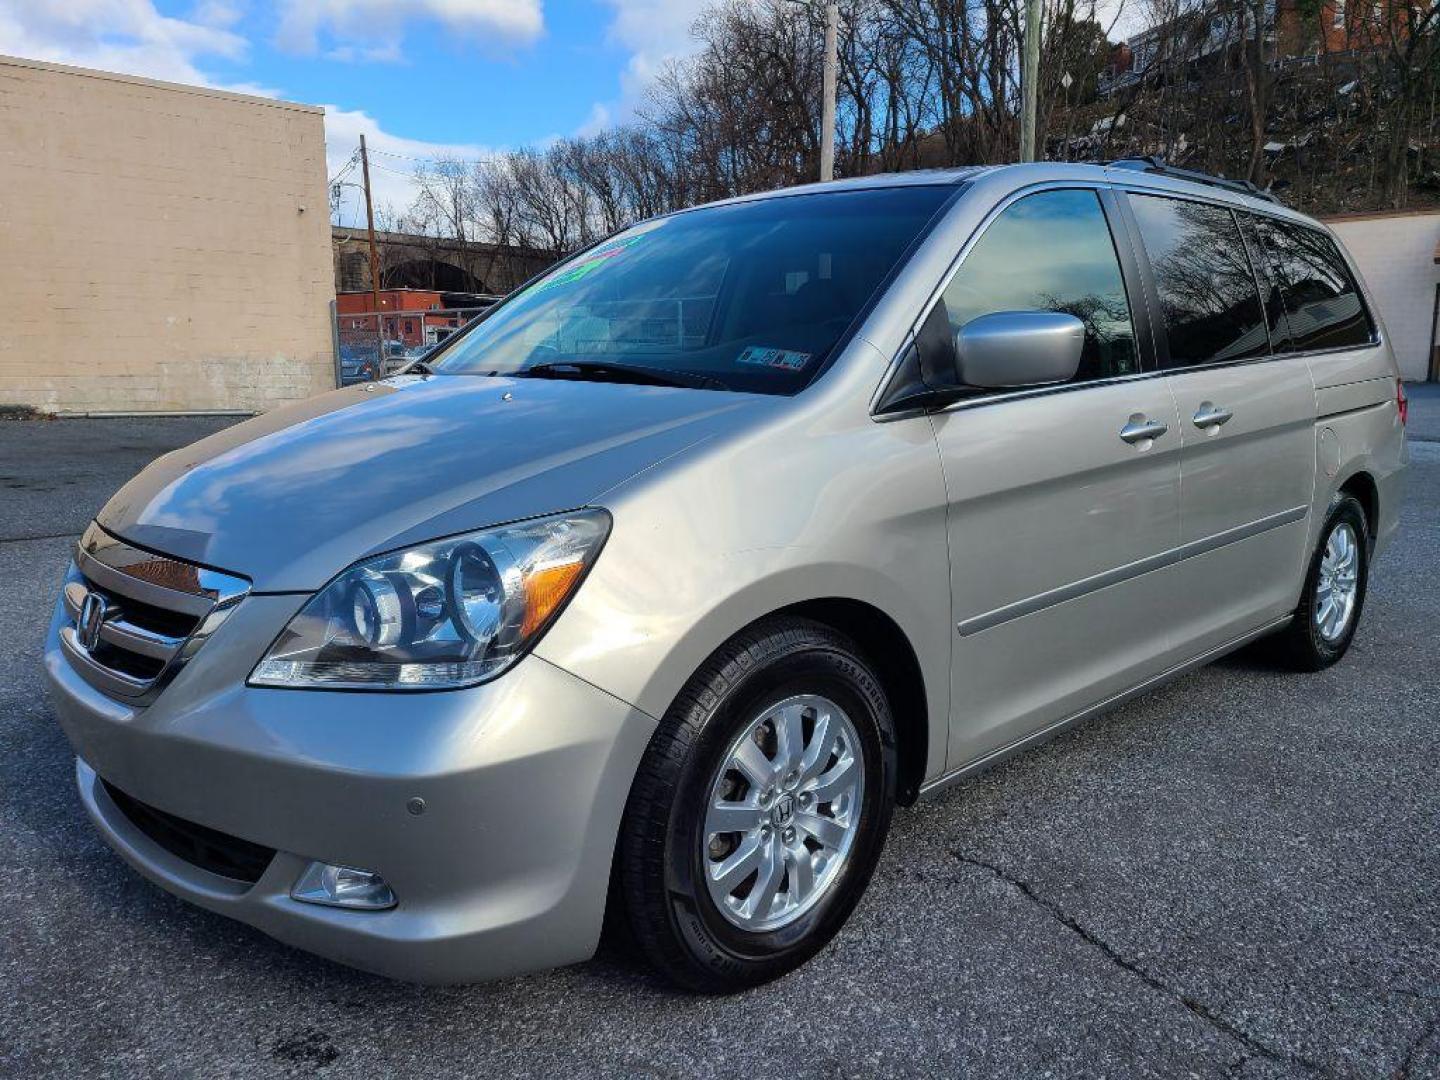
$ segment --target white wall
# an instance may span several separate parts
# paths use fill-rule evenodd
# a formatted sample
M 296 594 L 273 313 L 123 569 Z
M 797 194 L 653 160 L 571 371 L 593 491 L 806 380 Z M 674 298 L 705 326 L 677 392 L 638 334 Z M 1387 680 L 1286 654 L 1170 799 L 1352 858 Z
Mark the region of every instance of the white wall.
M 1440 241 L 1440 210 L 1326 219 L 1356 261 L 1376 303 L 1404 377 L 1421 381 L 1427 377 L 1436 281 L 1440 279 L 1440 267 L 1434 263 Z

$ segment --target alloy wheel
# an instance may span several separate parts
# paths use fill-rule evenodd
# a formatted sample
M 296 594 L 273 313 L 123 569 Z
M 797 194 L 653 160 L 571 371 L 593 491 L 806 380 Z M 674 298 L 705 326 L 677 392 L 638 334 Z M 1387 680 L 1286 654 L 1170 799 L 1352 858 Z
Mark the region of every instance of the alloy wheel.
M 812 908 L 839 877 L 857 834 L 864 793 L 864 750 L 849 715 L 833 700 L 812 694 L 785 698 L 757 714 L 731 743 L 710 785 L 701 840 L 703 865 L 709 894 L 723 916 L 738 929 L 765 933 L 788 925 Z
M 1359 547 L 1355 531 L 1347 521 L 1340 521 L 1330 533 L 1320 563 L 1313 613 L 1316 629 L 1325 641 L 1334 643 L 1343 636 L 1353 617 L 1358 595 Z

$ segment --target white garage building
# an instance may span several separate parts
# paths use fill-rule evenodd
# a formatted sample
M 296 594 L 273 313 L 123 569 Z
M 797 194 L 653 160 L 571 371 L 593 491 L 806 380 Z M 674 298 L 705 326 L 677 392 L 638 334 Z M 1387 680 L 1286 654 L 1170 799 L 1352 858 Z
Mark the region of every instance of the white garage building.
M 1325 219 L 1354 257 L 1377 304 L 1405 379 L 1411 380 L 1440 379 L 1433 353 L 1437 290 L 1440 279 L 1440 210 L 1352 215 Z

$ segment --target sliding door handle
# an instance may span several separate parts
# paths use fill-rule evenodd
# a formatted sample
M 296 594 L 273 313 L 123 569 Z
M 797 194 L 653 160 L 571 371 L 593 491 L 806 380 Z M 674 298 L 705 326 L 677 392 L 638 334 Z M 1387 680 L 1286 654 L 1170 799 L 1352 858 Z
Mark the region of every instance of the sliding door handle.
M 1119 433 L 1119 437 L 1124 441 L 1132 445 L 1149 442 L 1164 435 L 1168 430 L 1167 425 L 1138 413 L 1131 416 L 1129 420 Z
M 1210 429 L 1217 428 L 1231 419 L 1234 413 L 1230 410 L 1216 405 L 1209 401 L 1203 401 L 1193 416 L 1193 422 L 1197 428 Z

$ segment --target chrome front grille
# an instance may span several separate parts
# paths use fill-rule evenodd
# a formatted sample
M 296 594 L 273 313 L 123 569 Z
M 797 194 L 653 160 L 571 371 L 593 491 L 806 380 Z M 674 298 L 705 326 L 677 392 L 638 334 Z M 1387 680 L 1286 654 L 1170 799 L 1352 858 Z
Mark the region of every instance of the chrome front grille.
M 109 696 L 145 705 L 169 682 L 247 593 L 250 584 L 244 579 L 136 548 L 91 525 L 77 546 L 75 561 L 63 587 L 62 600 L 66 617 L 58 635 L 68 659 L 80 675 Z

